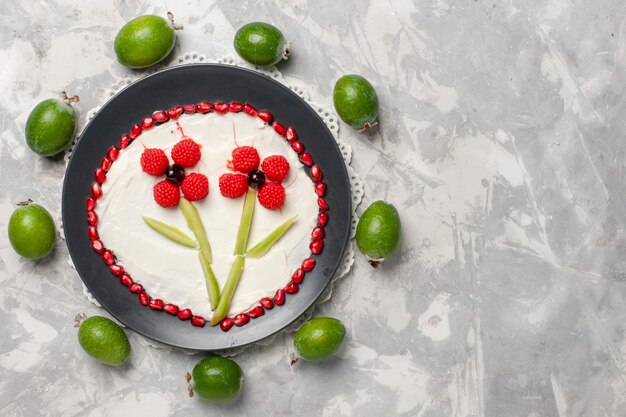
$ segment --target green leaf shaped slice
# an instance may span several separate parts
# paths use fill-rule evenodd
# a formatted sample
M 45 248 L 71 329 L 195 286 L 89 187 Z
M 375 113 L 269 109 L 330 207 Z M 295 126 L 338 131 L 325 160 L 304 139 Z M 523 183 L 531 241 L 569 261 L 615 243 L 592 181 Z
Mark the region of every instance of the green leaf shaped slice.
M 145 223 L 151 228 L 163 236 L 172 241 L 187 247 L 192 248 L 196 248 L 198 245 L 198 243 L 176 227 L 146 216 L 142 216 Z
M 208 263 L 212 263 L 212 255 L 210 245 L 207 238 L 206 232 L 201 219 L 195 206 L 191 202 L 184 198 L 181 198 L 179 204 L 188 226 L 195 236 L 199 244 L 200 250 Z
M 247 251 L 246 256 L 252 258 L 260 258 L 264 256 L 273 246 L 289 229 L 297 219 L 297 215 L 287 220 L 279 226 L 253 247 Z
M 202 268 L 205 278 L 205 282 L 211 306 L 214 310 L 217 308 L 220 296 L 220 292 L 218 283 L 214 273 L 209 262 L 205 258 L 202 252 L 199 252 L 199 257 Z

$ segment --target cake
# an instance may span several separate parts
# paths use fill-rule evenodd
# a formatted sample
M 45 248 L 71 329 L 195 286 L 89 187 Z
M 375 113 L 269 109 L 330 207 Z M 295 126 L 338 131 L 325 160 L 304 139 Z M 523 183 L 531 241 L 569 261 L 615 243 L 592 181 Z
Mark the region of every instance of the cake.
M 324 197 L 326 186 L 320 169 L 298 139 L 295 129 L 279 124 L 268 111 L 258 111 L 251 104 L 203 102 L 159 111 L 133 126 L 117 145 L 110 148 L 95 171 L 95 178 L 87 204 L 88 233 L 93 250 L 100 256 L 113 275 L 135 295 L 140 304 L 158 312 L 169 313 L 200 328 L 211 322 L 226 331 L 233 326 L 241 326 L 264 315 L 265 311 L 284 304 L 287 294 L 296 294 L 306 274 L 315 267 L 315 258 L 322 250 L 328 207 Z M 203 244 L 202 230 L 195 227 L 194 218 L 202 224 L 208 245 Z M 247 221 L 245 206 L 252 218 Z

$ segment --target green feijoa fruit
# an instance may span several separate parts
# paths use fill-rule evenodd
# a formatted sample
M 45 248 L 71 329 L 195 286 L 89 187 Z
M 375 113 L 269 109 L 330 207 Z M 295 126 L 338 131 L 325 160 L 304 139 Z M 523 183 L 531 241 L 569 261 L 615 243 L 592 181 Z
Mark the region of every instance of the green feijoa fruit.
M 159 16 L 151 15 L 144 15 L 131 20 L 122 27 L 115 38 L 114 47 L 115 52 L 120 63 L 130 68 L 137 69 L 149 67 L 161 61 L 168 56 L 174 47 L 176 39 L 175 31 L 166 20 Z
M 334 318 L 326 317 L 321 317 L 313 319 L 301 326 L 294 336 L 294 347 L 298 356 L 303 359 L 309 361 L 317 361 L 329 358 L 339 349 L 344 339 L 346 331 L 345 327 L 342 322 Z
M 360 251 L 367 256 L 369 262 L 374 268 L 378 267 L 383 260 L 393 254 L 397 247 L 399 241 L 401 228 L 399 214 L 394 206 L 383 201 L 376 201 L 369 206 L 364 212 L 358 222 L 356 232 L 356 242 Z
M 347 124 L 356 129 L 365 130 L 375 126 L 379 108 L 377 95 L 372 85 L 364 78 L 358 75 L 347 75 L 342 77 L 336 82 L 333 93 L 333 100 L 335 109 L 342 120 Z
M 199 361 L 195 366 L 192 371 L 194 391 L 207 401 L 216 403 L 229 401 L 237 397 L 241 389 L 243 382 L 243 372 L 237 363 L 230 359 L 218 356 L 210 356 Z
M 56 239 L 56 231 L 54 222 L 48 211 L 43 207 L 37 204 L 29 203 L 18 208 L 14 211 L 9 220 L 8 229 L 8 236 L 13 249 L 20 255 L 29 259 L 39 259 L 48 255 L 53 249 Z
M 113 366 L 118 366 L 124 363 L 130 353 L 131 349 L 127 336 L 120 326 L 108 318 L 99 316 L 93 316 L 83 321 L 80 326 L 78 333 L 78 339 L 81 346 L 88 354 L 100 362 Z
M 70 143 L 76 130 L 74 110 L 70 105 L 59 99 L 48 99 L 39 103 L 31 112 L 27 120 L 25 132 L 26 143 L 32 151 L 41 156 L 52 156 L 57 154 L 64 150 Z
M 265 67 L 277 64 L 282 59 L 288 60 L 290 43 L 286 42 L 282 32 L 271 24 L 260 22 L 252 22 L 241 27 L 237 32 L 234 39 L 234 47 L 237 53 L 245 60 L 250 63 L 261 67 Z

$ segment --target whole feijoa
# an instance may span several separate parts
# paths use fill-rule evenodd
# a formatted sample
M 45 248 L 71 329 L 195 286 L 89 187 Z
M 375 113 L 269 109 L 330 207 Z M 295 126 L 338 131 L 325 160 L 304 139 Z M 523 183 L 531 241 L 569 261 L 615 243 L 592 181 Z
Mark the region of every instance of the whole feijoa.
M 294 347 L 298 356 L 303 359 L 309 361 L 317 361 L 329 358 L 339 349 L 344 339 L 346 331 L 345 327 L 341 321 L 337 319 L 329 317 L 319 317 L 313 319 L 302 325 L 295 335 L 294 340 Z
M 145 68 L 153 65 L 161 61 L 168 56 L 174 47 L 176 38 L 174 30 L 164 18 L 154 15 L 143 15 L 132 20 L 125 24 L 120 30 L 115 38 L 114 47 L 118 60 L 122 65 L 135 69 Z
M 78 339 L 81 346 L 90 356 L 102 363 L 112 366 L 118 366 L 124 363 L 130 354 L 131 348 L 127 335 L 119 325 L 110 319 L 100 316 L 92 316 L 83 321 L 79 328 L 78 335 Z
M 75 130 L 75 116 L 73 107 L 61 100 L 57 99 L 48 99 L 39 103 L 31 112 L 26 122 L 25 135 L 26 142 L 30 149 L 37 154 L 43 156 L 52 156 L 57 154 L 64 150 L 70 143 L 73 137 Z
M 31 203 L 29 199 L 29 203 L 25 203 L 14 211 L 9 220 L 8 227 L 8 234 L 9 240 L 14 250 L 20 255 L 26 258 L 35 260 L 47 256 L 52 250 L 55 244 L 56 238 L 56 229 L 52 217 L 45 208 L 37 204 Z
M 234 39 L 234 47 L 236 51 L 243 59 L 252 64 L 261 67 L 265 67 L 277 64 L 282 59 L 288 60 L 290 43 L 286 41 L 281 31 L 273 25 L 262 22 L 252 22 L 241 27 L 237 32 Z
M 357 246 L 361 252 L 367 256 L 370 264 L 375 268 L 379 266 L 384 260 L 395 252 L 399 241 L 401 228 L 400 220 L 398 212 L 394 206 L 383 201 L 376 201 L 369 206 L 364 212 L 358 222 L 356 232 L 356 240 Z
M 333 93 L 333 101 L 335 109 L 342 120 L 347 124 L 356 129 L 366 130 L 376 125 L 376 121 L 379 109 L 378 98 L 374 88 L 368 80 L 361 76 L 352 74 L 353 75 L 346 75 L 338 79 L 335 85 Z
M 207 401 L 216 403 L 229 401 L 237 397 L 241 389 L 243 382 L 243 373 L 238 364 L 231 359 L 219 356 L 210 356 L 199 361 L 194 367 L 192 373 L 194 391 Z

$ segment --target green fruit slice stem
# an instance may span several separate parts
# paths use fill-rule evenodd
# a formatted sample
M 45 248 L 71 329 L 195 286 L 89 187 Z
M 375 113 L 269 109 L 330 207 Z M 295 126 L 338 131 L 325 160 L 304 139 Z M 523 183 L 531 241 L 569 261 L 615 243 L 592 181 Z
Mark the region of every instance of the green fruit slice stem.
M 204 226 L 195 206 L 191 202 L 184 198 L 181 198 L 179 204 L 181 210 L 189 228 L 194 234 L 198 242 L 201 251 L 207 262 L 212 263 L 212 254 Z
M 250 187 L 245 197 L 243 210 L 237 235 L 234 253 L 236 255 L 242 255 L 246 253 L 248 239 L 250 231 L 255 204 L 257 192 L 255 189 Z
M 199 258 L 205 278 L 205 282 L 212 310 L 218 309 L 217 308 L 220 297 L 220 291 L 218 283 L 210 263 L 207 261 L 202 252 L 198 253 Z
M 242 255 L 236 255 L 232 265 L 221 295 L 217 306 L 212 317 L 210 325 L 213 326 L 217 325 L 221 320 L 225 318 L 228 313 L 233 296 L 236 288 L 245 266 L 245 257 Z
M 218 305 L 211 320 L 211 325 L 214 326 L 220 322 L 228 313 L 233 296 L 245 265 L 245 255 L 253 216 L 257 193 L 256 189 L 250 187 L 247 192 L 245 198 L 236 241 L 234 253 L 235 257 L 225 284 L 222 291 Z
M 179 229 L 176 227 L 146 216 L 142 216 L 143 220 L 149 227 L 163 236 L 168 239 L 174 242 L 190 248 L 196 248 L 198 245 L 196 241 L 192 239 Z
M 246 252 L 246 256 L 250 258 L 260 258 L 266 254 L 273 246 L 289 229 L 295 222 L 298 216 L 297 214 L 286 221 L 269 234 L 262 240 Z

